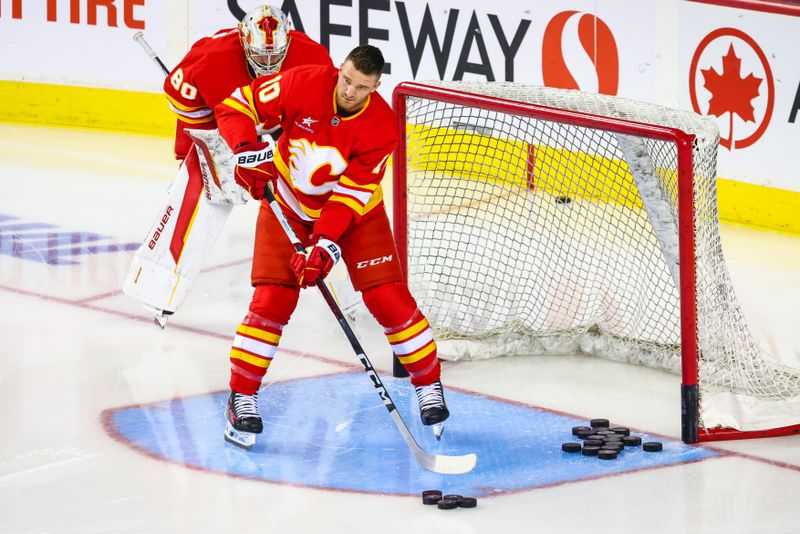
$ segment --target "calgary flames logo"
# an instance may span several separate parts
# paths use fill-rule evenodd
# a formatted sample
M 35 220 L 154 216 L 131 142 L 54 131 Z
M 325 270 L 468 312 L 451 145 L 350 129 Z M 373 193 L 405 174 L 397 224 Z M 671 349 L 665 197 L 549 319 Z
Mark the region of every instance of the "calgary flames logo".
M 731 28 L 720 28 L 707 35 L 698 46 L 692 59 L 689 74 L 689 83 L 691 103 L 695 112 L 703 114 L 698 97 L 698 86 L 706 90 L 709 95 L 705 114 L 720 118 L 721 139 L 720 144 L 729 150 L 745 148 L 755 143 L 763 134 L 769 124 L 774 104 L 774 83 L 770 66 L 762 50 L 750 36 L 739 30 Z M 747 67 L 742 65 L 745 58 Z M 700 68 L 701 63 L 708 68 Z
M 294 186 L 302 192 L 308 195 L 323 195 L 332 191 L 337 182 L 338 176 L 346 170 L 347 163 L 335 147 L 318 145 L 301 138 L 290 140 L 289 145 L 290 160 L 289 167 Z M 336 177 L 331 181 L 332 176 Z

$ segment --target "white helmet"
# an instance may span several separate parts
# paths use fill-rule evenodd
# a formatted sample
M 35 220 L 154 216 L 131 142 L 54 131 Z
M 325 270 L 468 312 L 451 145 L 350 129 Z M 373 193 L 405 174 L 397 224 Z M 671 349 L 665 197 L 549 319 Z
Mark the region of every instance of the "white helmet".
M 287 53 L 290 39 L 289 33 L 290 27 L 287 19 L 283 12 L 275 6 L 263 5 L 246 13 L 239 25 L 239 32 L 242 45 L 248 62 L 257 76 L 261 76 L 277 72 Z

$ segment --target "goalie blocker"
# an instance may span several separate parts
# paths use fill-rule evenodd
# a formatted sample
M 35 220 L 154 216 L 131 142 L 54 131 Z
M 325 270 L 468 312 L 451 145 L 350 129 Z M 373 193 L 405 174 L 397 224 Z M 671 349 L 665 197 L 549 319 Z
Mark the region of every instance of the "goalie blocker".
M 213 246 L 234 206 L 246 203 L 249 196 L 233 179 L 233 155 L 216 130 L 187 130 L 194 143 L 195 150 L 190 151 L 180 168 L 175 181 L 170 187 L 166 203 L 159 212 L 144 241 L 136 253 L 123 286 L 124 293 L 142 302 L 145 306 L 154 310 L 156 322 L 164 329 L 167 317 L 179 309 L 199 274 Z

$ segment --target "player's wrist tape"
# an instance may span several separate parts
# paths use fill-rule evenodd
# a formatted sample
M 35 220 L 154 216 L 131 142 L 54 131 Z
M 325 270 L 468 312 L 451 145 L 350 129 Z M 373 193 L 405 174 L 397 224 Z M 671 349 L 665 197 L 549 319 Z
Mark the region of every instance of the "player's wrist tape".
M 317 241 L 316 246 L 321 247 L 327 254 L 331 259 L 334 265 L 341 259 L 341 248 L 334 242 L 326 238 L 321 238 Z

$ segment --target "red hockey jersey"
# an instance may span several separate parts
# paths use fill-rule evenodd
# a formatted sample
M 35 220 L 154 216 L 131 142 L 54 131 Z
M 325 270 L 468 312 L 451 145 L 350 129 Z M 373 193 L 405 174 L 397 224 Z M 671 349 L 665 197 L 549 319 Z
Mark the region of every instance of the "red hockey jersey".
M 183 131 L 183 127 L 197 127 L 210 129 L 215 127 L 213 108 L 227 97 L 235 88 L 252 83 L 252 78 L 236 27 L 220 31 L 210 37 L 203 38 L 196 42 L 181 62 L 174 68 L 165 81 L 164 89 L 171 108 L 178 116 L 175 150 L 177 155 L 182 158 L 191 145 L 191 141 Z M 332 66 L 332 62 L 326 49 L 303 33 L 292 30 L 289 34 L 290 38 L 288 52 L 281 66 L 281 71 L 300 65 L 313 64 Z M 268 129 L 276 125 L 275 121 L 266 125 Z
M 336 93 L 338 71 L 335 67 L 310 65 L 294 68 L 278 74 L 257 78 L 252 84 L 240 88 L 215 109 L 220 132 L 230 146 L 235 147 L 243 142 L 257 142 L 255 125 L 280 117 L 284 132 L 278 141 L 273 160 L 281 178 L 277 181 L 277 196 L 279 201 L 303 220 L 313 221 L 319 218 L 324 207 L 338 204 L 348 207 L 356 219 L 382 204 L 383 195 L 380 186 L 388 159 L 396 145 L 395 116 L 390 107 L 376 91 L 371 94 L 362 110 L 346 118 L 337 114 Z

